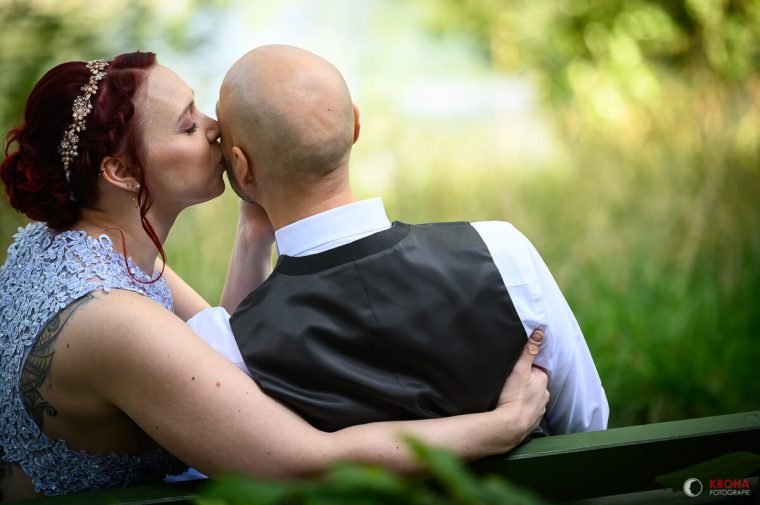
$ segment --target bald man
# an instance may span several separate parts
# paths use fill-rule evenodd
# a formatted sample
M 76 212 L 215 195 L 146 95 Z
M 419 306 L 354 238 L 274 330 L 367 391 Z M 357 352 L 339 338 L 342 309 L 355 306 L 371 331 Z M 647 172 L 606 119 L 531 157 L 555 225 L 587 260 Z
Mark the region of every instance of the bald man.
M 232 66 L 222 84 L 217 110 L 230 183 L 241 199 L 263 206 L 274 228 L 279 259 L 269 279 L 243 299 L 229 322 L 246 368 L 266 393 L 285 403 L 317 427 L 329 431 L 371 421 L 437 417 L 491 409 L 532 328 L 545 327 L 545 341 L 536 362 L 548 372 L 551 397 L 547 410 L 548 432 L 559 433 L 605 429 L 608 415 L 607 400 L 584 337 L 556 283 L 531 243 L 511 225 L 505 222 L 408 224 L 388 221 L 380 198 L 357 201 L 349 182 L 349 158 L 360 131 L 359 112 L 339 71 L 327 61 L 297 47 L 274 45 L 253 49 Z

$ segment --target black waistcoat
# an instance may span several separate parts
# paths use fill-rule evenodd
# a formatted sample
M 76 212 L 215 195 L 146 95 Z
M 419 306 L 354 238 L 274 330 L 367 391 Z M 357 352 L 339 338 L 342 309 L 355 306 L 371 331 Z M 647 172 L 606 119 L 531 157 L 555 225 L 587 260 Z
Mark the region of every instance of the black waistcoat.
M 257 382 L 267 394 L 283 402 L 320 430 L 332 431 L 351 425 L 375 421 L 429 418 L 481 411 L 493 408 L 506 378 L 526 342 L 526 334 L 499 273 L 484 242 L 470 223 L 442 223 L 411 225 L 397 222 L 389 229 L 322 253 L 303 257 L 280 256 L 273 273 L 265 283 L 246 297 L 231 318 L 231 325 L 245 362 Z

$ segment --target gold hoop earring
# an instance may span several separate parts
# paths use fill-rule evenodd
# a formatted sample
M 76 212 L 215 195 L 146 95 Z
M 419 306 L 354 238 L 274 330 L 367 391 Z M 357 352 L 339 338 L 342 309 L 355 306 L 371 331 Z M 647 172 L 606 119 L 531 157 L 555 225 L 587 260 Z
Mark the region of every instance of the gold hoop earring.
M 135 209 L 139 208 L 138 199 L 138 194 L 139 193 L 135 192 L 132 197 L 132 204 Z

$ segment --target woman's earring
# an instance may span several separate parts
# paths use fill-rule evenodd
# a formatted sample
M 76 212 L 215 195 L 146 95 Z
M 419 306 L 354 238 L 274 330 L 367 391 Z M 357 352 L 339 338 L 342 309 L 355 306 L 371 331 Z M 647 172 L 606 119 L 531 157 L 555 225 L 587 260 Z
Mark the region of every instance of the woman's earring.
M 140 188 L 140 184 L 130 186 L 133 188 L 136 188 L 132 198 L 132 204 L 134 208 L 139 208 L 138 195 L 138 193 Z

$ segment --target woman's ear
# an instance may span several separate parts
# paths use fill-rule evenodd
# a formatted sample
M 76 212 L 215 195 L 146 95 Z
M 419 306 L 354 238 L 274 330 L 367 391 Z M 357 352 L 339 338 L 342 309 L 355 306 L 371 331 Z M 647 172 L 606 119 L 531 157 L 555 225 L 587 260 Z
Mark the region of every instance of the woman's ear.
M 140 185 L 137 179 L 133 176 L 131 171 L 124 161 L 121 157 L 113 157 L 107 156 L 103 158 L 100 167 L 100 174 L 102 178 L 115 187 L 131 192 L 137 191 Z

